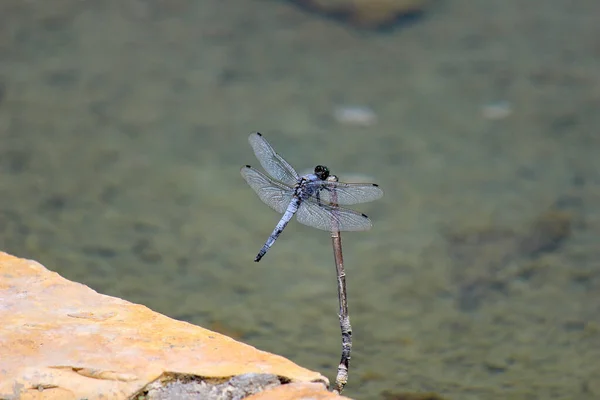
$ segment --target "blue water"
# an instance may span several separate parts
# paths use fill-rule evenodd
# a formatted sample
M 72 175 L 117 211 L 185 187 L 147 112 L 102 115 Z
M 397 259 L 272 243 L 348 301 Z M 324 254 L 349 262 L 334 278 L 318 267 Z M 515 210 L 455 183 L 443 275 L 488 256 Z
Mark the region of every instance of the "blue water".
M 247 142 L 249 132 L 260 130 L 283 156 L 300 171 L 323 163 L 343 179 L 357 174 L 382 185 L 384 199 L 357 207 L 374 221 L 373 231 L 343 235 L 354 343 L 347 396 L 360 399 L 393 398 L 403 392 L 435 392 L 454 399 L 600 398 L 598 359 L 600 355 L 600 176 L 600 113 L 599 5 L 593 0 L 568 2 L 468 1 L 433 2 L 419 18 L 408 25 L 380 31 L 357 30 L 331 18 L 323 18 L 284 1 L 134 1 L 98 3 L 64 0 L 50 6 L 6 0 L 0 7 L 0 249 L 34 259 L 70 279 L 82 282 L 97 290 L 221 332 L 325 374 L 333 381 L 340 353 L 335 270 L 328 234 L 292 222 L 265 258 L 258 264 L 251 261 L 280 217 L 257 199 L 238 173 L 241 165 L 257 163 Z M 369 108 L 378 118 L 366 127 L 336 120 L 335 111 L 344 105 Z M 510 104 L 508 115 L 486 115 L 489 104 Z

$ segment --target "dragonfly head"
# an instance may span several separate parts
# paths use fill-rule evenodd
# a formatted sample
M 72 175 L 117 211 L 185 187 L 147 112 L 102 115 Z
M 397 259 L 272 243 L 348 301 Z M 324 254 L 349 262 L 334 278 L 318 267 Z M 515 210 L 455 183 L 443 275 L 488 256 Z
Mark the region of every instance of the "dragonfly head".
M 319 165 L 317 165 L 314 170 L 314 174 L 321 180 L 325 180 L 329 177 L 330 173 L 329 169 L 325 166 Z

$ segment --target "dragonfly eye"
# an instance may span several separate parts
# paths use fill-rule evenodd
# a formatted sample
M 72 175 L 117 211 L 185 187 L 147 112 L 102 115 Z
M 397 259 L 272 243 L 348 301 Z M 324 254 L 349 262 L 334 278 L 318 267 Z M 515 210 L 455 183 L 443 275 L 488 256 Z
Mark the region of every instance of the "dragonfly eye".
M 330 173 L 329 169 L 325 166 L 319 165 L 317 165 L 314 170 L 315 175 L 321 180 L 325 180 L 329 177 Z

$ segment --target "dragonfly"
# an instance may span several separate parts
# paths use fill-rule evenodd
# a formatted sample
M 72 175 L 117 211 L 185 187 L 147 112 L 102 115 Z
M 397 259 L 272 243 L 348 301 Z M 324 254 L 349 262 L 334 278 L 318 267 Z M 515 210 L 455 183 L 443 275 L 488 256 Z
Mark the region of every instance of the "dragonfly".
M 241 167 L 241 175 L 264 203 L 280 214 L 283 214 L 276 226 L 255 258 L 258 263 L 273 245 L 295 214 L 298 223 L 327 231 L 368 231 L 372 226 L 371 220 L 364 214 L 341 206 L 368 202 L 381 198 L 384 193 L 376 183 L 345 183 L 327 178 L 333 177 L 326 166 L 317 165 L 312 173 L 300 176 L 293 167 L 274 150 L 261 133 L 251 133 L 248 139 L 257 159 L 268 175 L 248 165 Z

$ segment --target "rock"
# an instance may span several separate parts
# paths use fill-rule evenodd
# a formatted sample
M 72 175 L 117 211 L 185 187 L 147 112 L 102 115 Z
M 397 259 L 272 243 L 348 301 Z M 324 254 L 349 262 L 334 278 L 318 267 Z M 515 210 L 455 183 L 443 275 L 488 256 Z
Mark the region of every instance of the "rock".
M 67 280 L 36 262 L 22 259 L 0 252 L 0 398 L 15 399 L 126 399 L 151 393 L 165 383 L 179 381 L 221 385 L 227 383 L 249 395 L 259 390 L 266 390 L 251 396 L 254 400 L 275 398 L 282 399 L 300 398 L 305 395 L 317 399 L 342 398 L 326 391 L 328 380 L 320 374 L 303 368 L 282 357 L 265 352 L 209 330 L 156 313 L 146 307 L 98 293 L 84 285 Z
M 573 214 L 554 208 L 542 211 L 528 226 L 509 228 L 490 225 L 484 226 L 452 229 L 444 233 L 448 246 L 448 253 L 453 265 L 452 276 L 458 288 L 457 297 L 459 309 L 466 312 L 476 311 L 484 300 L 507 294 L 510 286 L 531 279 L 545 269 L 545 263 L 538 262 L 542 256 L 558 251 L 571 235 L 573 222 L 575 218 Z
M 352 25 L 365 28 L 379 28 L 391 25 L 399 19 L 399 17 L 420 14 L 426 7 L 429 0 L 294 0 L 294 2 L 306 8 L 331 16 L 338 17 L 348 22 Z

